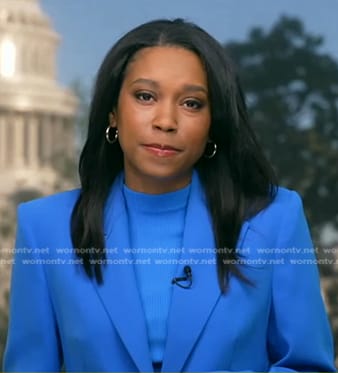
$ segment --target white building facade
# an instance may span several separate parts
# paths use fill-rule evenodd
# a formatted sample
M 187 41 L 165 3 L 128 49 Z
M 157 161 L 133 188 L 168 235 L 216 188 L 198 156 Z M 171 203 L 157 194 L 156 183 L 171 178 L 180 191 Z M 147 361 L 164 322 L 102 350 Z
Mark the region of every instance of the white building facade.
M 38 195 L 53 193 L 61 185 L 60 174 L 53 165 L 55 158 L 70 159 L 75 157 L 75 118 L 77 107 L 77 99 L 71 91 L 60 86 L 56 77 L 56 54 L 60 38 L 53 29 L 49 19 L 43 12 L 38 0 L 0 0 L 0 312 L 4 305 L 4 295 L 8 290 L 11 255 L 11 250 L 14 240 L 16 202 L 12 197 L 17 194 L 28 192 Z
M 59 38 L 51 26 L 49 19 L 42 11 L 38 0 L 0 0 L 0 194 L 1 198 L 18 189 L 37 189 L 44 193 L 51 190 L 57 176 L 51 164 L 54 157 L 61 156 L 73 157 L 75 140 L 74 119 L 77 105 L 77 101 L 73 94 L 59 85 L 56 79 L 56 55 Z

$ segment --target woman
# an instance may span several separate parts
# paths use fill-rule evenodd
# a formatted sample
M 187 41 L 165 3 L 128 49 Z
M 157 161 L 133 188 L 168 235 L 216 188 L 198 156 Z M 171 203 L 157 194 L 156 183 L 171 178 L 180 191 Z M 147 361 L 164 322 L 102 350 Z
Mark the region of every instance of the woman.
M 80 161 L 81 189 L 62 193 L 23 204 L 18 209 L 17 248 L 28 248 L 17 252 L 12 276 L 9 331 L 4 363 L 4 371 L 59 371 L 62 365 L 68 371 L 334 371 L 332 339 L 320 292 L 317 267 L 308 263 L 315 258 L 300 199 L 296 193 L 278 187 L 271 167 L 264 157 L 248 121 L 244 99 L 234 70 L 221 45 L 199 27 L 181 20 L 159 20 L 142 25 L 126 34 L 108 53 L 99 71 L 90 112 L 88 136 Z

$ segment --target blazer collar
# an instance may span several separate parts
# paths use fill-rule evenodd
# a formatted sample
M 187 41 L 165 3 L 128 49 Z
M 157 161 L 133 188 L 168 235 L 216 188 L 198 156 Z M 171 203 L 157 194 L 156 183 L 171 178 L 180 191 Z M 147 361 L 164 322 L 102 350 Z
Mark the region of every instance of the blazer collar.
M 106 258 L 108 259 L 108 263 L 104 268 L 103 276 L 105 284 L 101 286 L 94 283 L 97 292 L 101 300 L 103 305 L 126 348 L 139 371 L 153 371 L 148 342 L 144 313 L 137 285 L 136 278 L 132 262 L 132 255 L 124 251 L 125 248 L 130 248 L 130 243 L 128 227 L 128 219 L 122 190 L 123 184 L 123 174 L 118 176 L 113 185 L 106 204 L 104 215 L 104 227 L 107 251 Z
M 214 250 L 215 244 L 211 222 L 211 218 L 208 211 L 203 190 L 196 172 L 193 175 L 190 198 L 188 202 L 183 240 L 183 251 L 180 263 L 177 267 L 176 277 L 180 277 L 184 272 L 184 266 L 189 265 L 192 270 L 192 287 L 188 289 L 181 288 L 174 285 L 172 296 L 168 322 L 168 334 L 163 363 L 163 371 L 182 371 L 185 363 L 197 340 L 215 304 L 220 296 L 220 291 L 218 285 Z
M 191 288 L 185 290 L 173 284 L 173 289 L 168 321 L 168 333 L 163 362 L 163 371 L 182 371 L 186 362 L 198 339 L 208 318 L 221 294 L 218 286 L 215 256 L 214 250 L 215 244 L 211 220 L 206 204 L 205 197 L 197 172 L 194 172 L 187 209 L 183 241 L 183 250 L 177 270 L 176 277 L 183 276 L 185 264 L 192 268 L 193 283 Z M 123 175 L 121 174 L 115 181 L 107 201 L 105 211 L 105 228 L 107 249 L 112 249 L 111 253 L 107 252 L 107 259 L 115 260 L 116 265 L 108 264 L 104 269 L 104 286 L 95 285 L 98 294 L 110 318 L 135 364 L 140 371 L 153 371 L 152 367 L 144 313 L 136 281 L 131 255 L 127 253 L 122 249 L 130 247 L 127 212 L 125 206 L 123 192 Z

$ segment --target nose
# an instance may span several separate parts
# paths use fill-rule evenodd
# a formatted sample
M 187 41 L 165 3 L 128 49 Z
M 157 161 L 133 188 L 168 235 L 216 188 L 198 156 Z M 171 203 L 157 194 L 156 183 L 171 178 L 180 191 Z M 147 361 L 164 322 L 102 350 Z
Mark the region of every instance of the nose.
M 155 114 L 152 125 L 153 129 L 160 130 L 164 132 L 176 132 L 177 130 L 177 114 L 176 110 L 175 105 L 169 102 L 161 102 L 163 103 L 158 103 L 156 109 Z

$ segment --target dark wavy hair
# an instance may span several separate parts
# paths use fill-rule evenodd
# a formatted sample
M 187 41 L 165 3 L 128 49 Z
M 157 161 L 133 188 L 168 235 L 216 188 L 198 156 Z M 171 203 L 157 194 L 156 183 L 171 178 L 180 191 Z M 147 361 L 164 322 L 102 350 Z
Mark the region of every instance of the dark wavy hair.
M 123 168 L 123 153 L 118 143 L 110 147 L 105 138 L 105 131 L 108 124 L 109 113 L 117 106 L 120 90 L 128 63 L 138 51 L 144 48 L 156 46 L 174 46 L 184 48 L 196 54 L 201 60 L 206 70 L 211 111 L 211 124 L 209 137 L 217 142 L 217 153 L 212 159 L 200 158 L 195 166 L 204 187 L 212 219 L 215 238 L 218 248 L 228 248 L 217 252 L 217 269 L 220 288 L 224 293 L 227 287 L 230 273 L 248 282 L 234 262 L 238 259 L 235 249 L 241 227 L 245 219 L 256 214 L 270 204 L 276 193 L 277 184 L 274 172 L 263 152 L 249 123 L 245 101 L 236 71 L 223 46 L 201 28 L 194 24 L 181 19 L 169 20 L 164 19 L 153 21 L 140 25 L 123 36 L 109 51 L 99 69 L 91 103 L 87 139 L 80 157 L 79 170 L 82 189 L 72 214 L 71 225 L 72 241 L 78 256 L 82 258 L 85 271 L 89 277 L 97 279 L 98 283 L 103 283 L 103 275 L 101 265 L 90 262 L 105 258 L 105 241 L 103 231 L 103 210 L 111 186 L 116 176 Z M 93 248 L 97 250 L 85 252 L 76 248 Z

